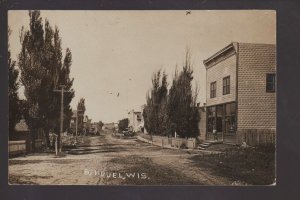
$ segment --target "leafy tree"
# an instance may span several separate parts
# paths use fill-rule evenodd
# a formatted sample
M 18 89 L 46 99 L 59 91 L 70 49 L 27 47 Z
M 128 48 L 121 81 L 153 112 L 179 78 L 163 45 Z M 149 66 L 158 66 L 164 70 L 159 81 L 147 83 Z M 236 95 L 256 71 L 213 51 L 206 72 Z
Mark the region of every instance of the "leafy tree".
M 54 38 L 54 31 L 50 24 L 48 20 L 45 20 L 44 41 L 43 55 L 42 62 L 42 66 L 46 72 L 42 80 L 42 86 L 40 92 L 41 104 L 40 102 L 41 111 L 46 117 L 46 122 L 44 126 L 45 133 L 49 133 L 50 128 L 57 133 L 60 133 L 59 127 L 60 123 L 59 118 L 60 120 L 60 94 L 52 91 L 59 88 L 59 74 L 61 70 L 61 48 L 56 46 L 60 45 L 60 41 L 58 41 L 58 38 Z
M 74 79 L 70 79 L 70 69 L 72 62 L 72 56 L 71 52 L 69 48 L 66 49 L 65 57 L 63 63 L 62 61 L 63 55 L 62 57 L 61 39 L 59 35 L 59 31 L 56 26 L 54 30 L 50 25 L 48 20 L 46 20 L 45 25 L 45 32 L 44 65 L 47 69 L 48 73 L 43 80 L 43 85 L 45 85 L 45 89 L 43 90 L 44 104 L 42 107 L 47 109 L 43 112 L 47 114 L 47 119 L 49 120 L 48 127 L 55 130 L 59 133 L 59 125 L 61 101 L 61 94 L 52 92 L 54 89 L 58 89 L 61 85 L 65 86 L 65 90 L 69 92 L 64 93 L 64 126 L 63 130 L 66 130 L 69 126 L 70 121 L 72 116 L 72 112 L 70 104 L 74 96 L 74 91 L 72 87 Z
M 128 118 L 123 118 L 125 119 L 120 120 L 118 124 L 118 128 L 120 132 L 126 130 L 124 129 L 128 128 L 129 120 Z
M 20 106 L 20 101 L 18 95 L 19 84 L 18 79 L 19 71 L 16 67 L 16 61 L 12 60 L 11 55 L 10 49 L 8 43 L 8 60 L 9 84 L 9 89 L 8 93 L 9 99 L 9 132 L 15 131 L 14 130 L 14 128 L 16 124 L 21 117 Z M 8 36 L 10 36 L 11 32 L 10 28 L 8 28 Z
M 152 134 L 153 132 L 153 124 L 151 118 L 152 120 L 152 114 L 151 110 L 152 106 L 152 101 L 148 93 L 146 95 L 146 101 L 147 101 L 142 113 L 144 120 L 144 127 L 147 131 L 148 133 Z
M 146 96 L 147 103 L 143 111 L 144 123 L 145 128 L 150 134 L 163 135 L 174 135 L 175 130 L 180 137 L 195 137 L 199 135 L 198 124 L 200 119 L 199 116 L 199 112 L 196 104 L 197 100 L 198 90 L 197 86 L 194 92 L 192 89 L 193 72 L 191 62 L 191 57 L 189 51 L 187 51 L 185 60 L 182 71 L 178 72 L 176 67 L 175 73 L 170 90 L 168 91 L 167 75 L 160 70 L 153 74 L 152 81 L 152 87 Z
M 18 62 L 20 68 L 21 74 L 21 82 L 24 86 L 25 90 L 25 95 L 27 102 L 29 108 L 27 118 L 26 120 L 31 131 L 32 140 L 34 141 L 37 131 L 40 128 L 45 124 L 44 116 L 41 109 L 42 99 L 40 93 L 43 89 L 42 81 L 44 76 L 47 72 L 42 64 L 43 59 L 44 39 L 44 32 L 42 23 L 42 19 L 40 16 L 40 12 L 36 11 L 29 11 L 30 23 L 30 30 L 25 31 L 23 27 L 21 32 L 20 39 L 22 47 L 19 55 Z M 33 143 L 33 149 L 34 147 L 34 142 Z
M 70 92 L 64 94 L 64 126 L 65 128 L 69 126 L 71 118 L 72 118 L 72 110 L 70 104 L 72 100 L 74 97 L 75 92 L 72 87 L 73 85 L 74 78 L 71 79 L 70 76 L 70 69 L 72 62 L 72 56 L 71 51 L 68 47 L 66 50 L 65 58 L 64 59 L 62 71 L 60 75 L 61 75 L 59 81 L 61 85 L 65 85 L 65 89 Z
M 162 74 L 161 70 L 158 70 L 157 72 L 153 74 L 152 81 L 152 87 L 150 91 L 146 96 L 147 100 L 147 103 L 143 111 L 143 114 L 145 126 L 146 129 L 150 134 L 165 135 L 167 134 L 167 126 L 168 118 L 166 110 L 167 108 L 167 99 L 168 89 L 167 76 L 164 71 Z
M 199 134 L 198 125 L 200 119 L 198 109 L 196 104 L 198 92 L 197 86 L 195 91 L 193 93 L 192 88 L 193 72 L 191 62 L 191 58 L 188 50 L 186 53 L 186 58 L 181 72 L 179 74 L 176 70 L 172 85 L 169 92 L 167 108 L 168 115 L 169 121 L 169 129 L 172 134 L 176 131 L 180 137 L 195 137 Z
M 97 123 L 99 132 L 101 131 L 103 126 L 104 126 L 104 123 L 101 121 L 100 121 Z
M 73 79 L 69 78 L 71 62 L 71 52 L 67 49 L 65 58 L 63 64 L 62 59 L 61 39 L 59 36 L 59 31 L 56 26 L 55 31 L 51 26 L 48 20 L 45 20 L 45 26 L 43 26 L 42 19 L 40 15 L 40 11 L 29 11 L 29 15 L 30 21 L 29 30 L 25 30 L 23 26 L 20 35 L 20 40 L 22 47 L 18 59 L 19 66 L 21 71 L 21 82 L 24 86 L 25 90 L 26 104 L 29 108 L 26 122 L 27 121 L 32 133 L 32 138 L 34 141 L 36 130 L 42 128 L 48 137 L 49 129 L 52 129 L 59 133 L 60 105 L 60 94 L 53 91 L 54 89 L 58 89 L 60 85 L 65 85 L 67 90 L 72 91 L 65 94 L 64 103 L 65 117 L 67 120 L 70 115 L 70 102 L 74 96 L 74 92 L 72 88 Z

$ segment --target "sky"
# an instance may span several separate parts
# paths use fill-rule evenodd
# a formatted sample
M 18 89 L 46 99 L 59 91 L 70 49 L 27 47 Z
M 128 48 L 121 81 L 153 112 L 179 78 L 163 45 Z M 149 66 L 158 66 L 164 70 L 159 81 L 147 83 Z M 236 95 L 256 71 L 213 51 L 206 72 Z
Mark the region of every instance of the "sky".
M 59 11 L 41 10 L 42 20 L 48 19 L 51 25 L 59 28 L 63 51 L 70 47 L 72 54 L 72 63 L 70 76 L 74 78 L 73 87 L 75 91 L 75 96 L 71 103 L 71 107 L 75 110 L 80 98 L 85 98 L 86 113 L 92 121 L 115 122 L 126 117 L 130 109 L 140 110 L 141 106 L 146 103 L 146 95 L 151 86 L 151 78 L 153 73 L 160 69 L 165 70 L 168 75 L 168 81 L 171 82 L 176 66 L 180 71 L 184 61 L 186 48 L 191 51 L 194 74 L 193 86 L 199 85 L 199 101 L 202 105 L 206 100 L 205 69 L 203 61 L 232 42 L 276 44 L 276 12 L 263 10 L 223 11 L 215 11 L 193 10 L 188 15 L 185 10 L 177 11 L 168 10 L 164 11 Z M 11 10 L 8 14 L 8 24 L 12 32 L 9 40 L 12 57 L 16 61 L 21 48 L 19 34 L 22 26 L 28 29 L 29 19 L 27 10 Z M 19 91 L 20 98 L 24 98 L 22 86 Z

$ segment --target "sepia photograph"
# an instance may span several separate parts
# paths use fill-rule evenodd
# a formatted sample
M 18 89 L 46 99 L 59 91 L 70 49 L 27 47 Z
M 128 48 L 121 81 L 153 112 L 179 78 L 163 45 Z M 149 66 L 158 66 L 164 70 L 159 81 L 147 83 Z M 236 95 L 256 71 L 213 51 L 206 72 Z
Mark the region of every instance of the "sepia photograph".
M 9 112 L 8 163 L 8 185 L 189 185 L 212 186 L 276 186 L 276 110 L 277 83 L 276 10 L 8 10 L 8 82 Z

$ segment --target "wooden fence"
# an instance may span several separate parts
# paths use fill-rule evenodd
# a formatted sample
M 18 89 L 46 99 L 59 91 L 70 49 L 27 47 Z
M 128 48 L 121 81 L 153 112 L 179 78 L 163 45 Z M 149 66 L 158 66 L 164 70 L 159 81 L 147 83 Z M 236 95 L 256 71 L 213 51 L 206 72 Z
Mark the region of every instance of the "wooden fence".
M 238 136 L 237 140 L 240 144 L 244 142 L 251 146 L 262 145 L 274 144 L 276 141 L 276 134 L 275 130 L 272 130 L 265 129 L 261 130 L 245 130 L 238 132 Z
M 15 141 L 9 141 L 8 143 L 9 151 L 9 155 L 16 155 L 25 154 L 32 151 L 30 141 L 28 142 L 25 141 L 27 140 L 19 140 Z M 44 144 L 42 139 L 36 139 L 35 142 L 35 147 L 37 151 L 41 150 Z
M 19 141 L 9 141 L 9 155 L 26 154 L 26 140 L 21 140 Z
M 181 148 L 185 147 L 189 149 L 192 149 L 196 147 L 196 139 L 194 138 L 184 139 L 186 138 L 171 138 L 160 136 L 152 136 L 152 140 L 146 135 L 142 135 L 143 141 L 146 140 L 149 142 L 147 143 L 151 143 L 158 146 L 165 147 L 170 147 Z

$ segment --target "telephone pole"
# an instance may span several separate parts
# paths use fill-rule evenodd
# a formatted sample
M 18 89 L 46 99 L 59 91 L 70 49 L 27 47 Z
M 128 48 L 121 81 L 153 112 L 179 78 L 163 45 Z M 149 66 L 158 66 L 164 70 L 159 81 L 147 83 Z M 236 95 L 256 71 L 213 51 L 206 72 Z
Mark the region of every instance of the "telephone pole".
M 58 135 L 58 139 L 59 143 L 58 144 L 59 152 L 62 152 L 62 142 L 61 137 L 63 133 L 63 122 L 64 118 L 63 120 L 64 114 L 64 94 L 65 92 L 69 92 L 71 91 L 66 91 L 64 90 L 65 86 L 66 85 L 60 85 L 61 90 L 55 89 L 54 92 L 60 92 L 61 94 L 61 104 L 60 119 L 60 133 Z

